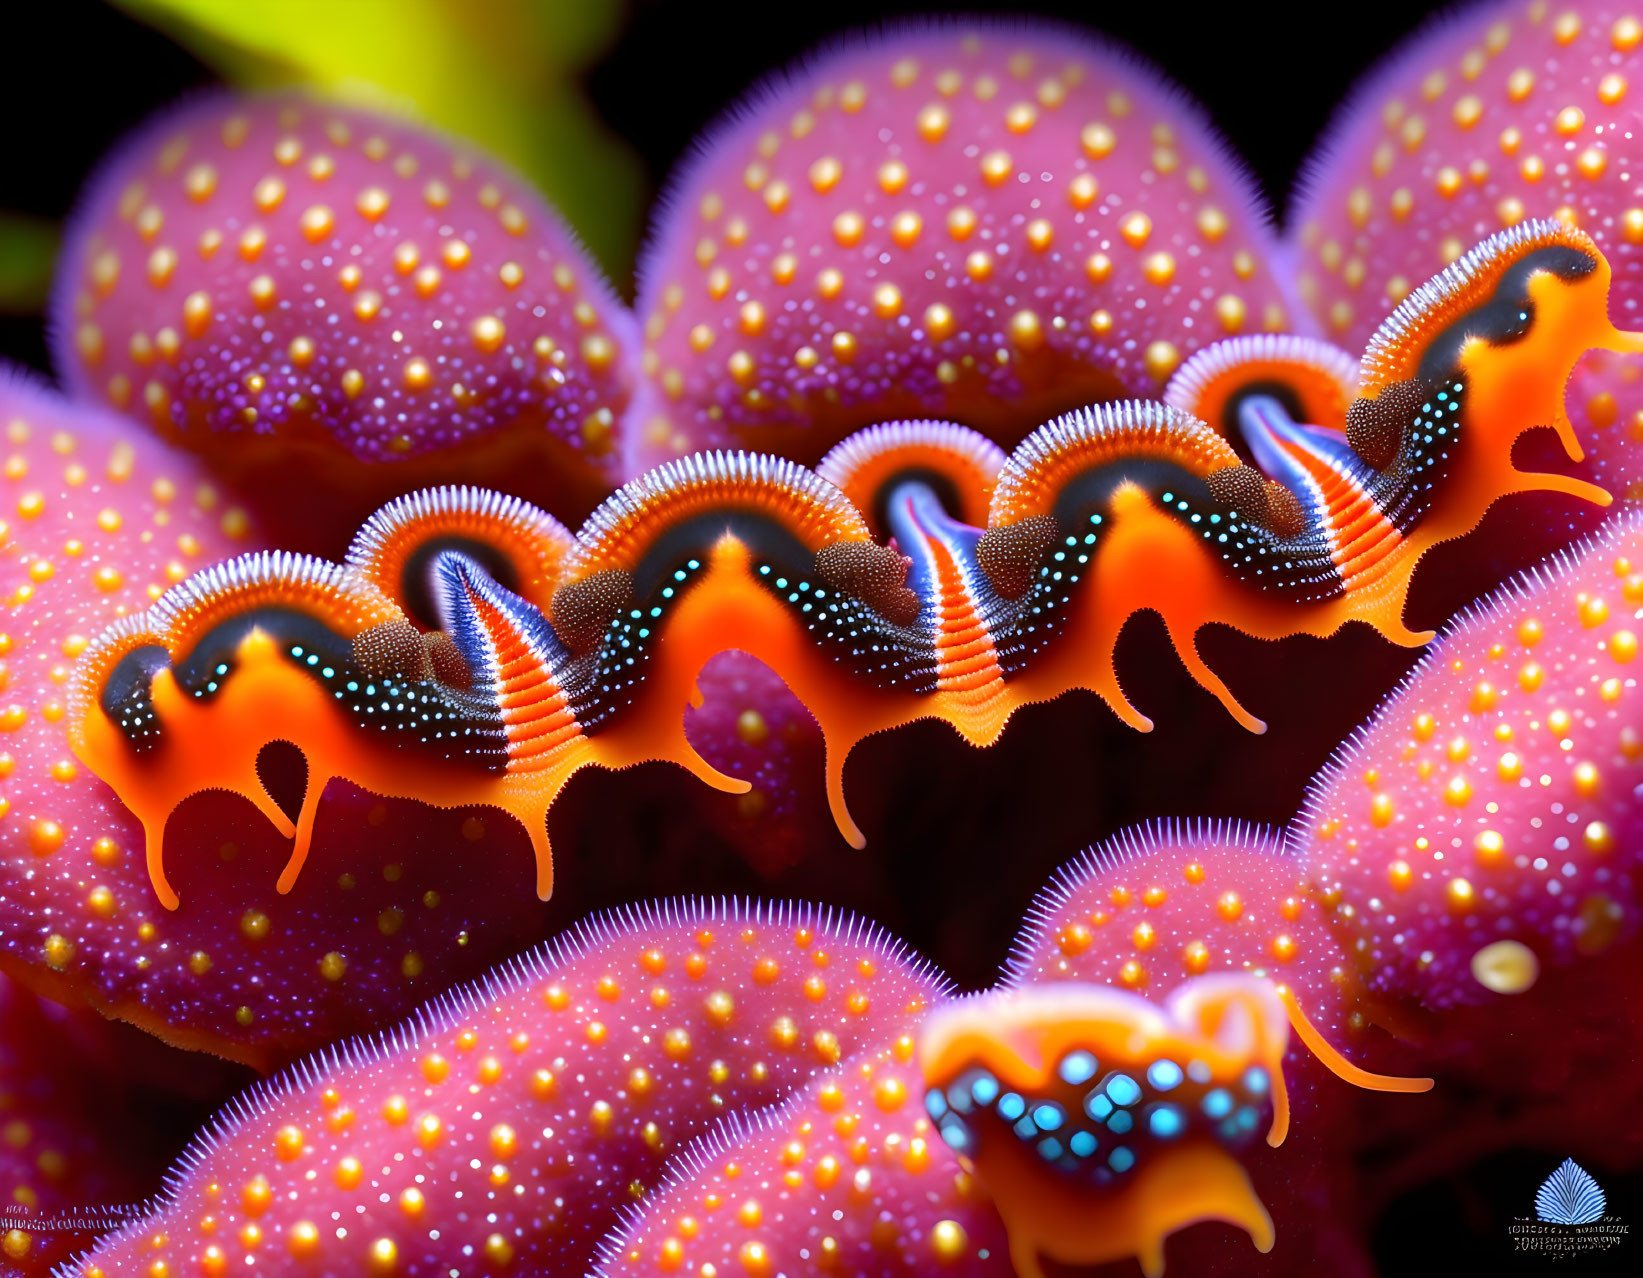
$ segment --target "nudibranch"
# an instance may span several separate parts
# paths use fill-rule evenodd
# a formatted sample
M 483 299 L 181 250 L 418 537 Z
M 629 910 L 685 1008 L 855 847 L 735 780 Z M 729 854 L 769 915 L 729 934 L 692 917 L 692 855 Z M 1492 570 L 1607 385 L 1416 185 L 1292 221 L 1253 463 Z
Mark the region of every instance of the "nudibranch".
M 1282 1068 L 1289 1028 L 1282 1005 L 1239 976 L 1205 976 L 1179 985 L 1160 1006 L 1113 987 L 1062 983 L 957 1002 L 934 1013 L 919 1037 L 926 1106 L 939 1134 L 988 1192 L 1008 1231 L 1012 1264 L 1018 1278 L 1044 1278 L 1043 1259 L 1086 1266 L 1134 1255 L 1149 1278 L 1162 1274 L 1164 1238 L 1201 1220 L 1222 1219 L 1245 1229 L 1259 1252 L 1271 1250 L 1275 1230 L 1236 1155 L 1261 1135 L 1276 1145 L 1286 1134 L 1288 1115 Z
M 529 844 L 511 824 L 475 808 L 435 813 L 420 804 L 373 798 L 339 782 L 330 786 L 319 830 L 328 850 L 325 870 L 282 897 L 274 881 L 291 848 L 264 816 L 227 794 L 201 794 L 170 817 L 169 862 L 188 877 L 188 900 L 176 913 L 157 909 L 144 855 L 145 832 L 116 794 L 76 758 L 70 742 L 75 668 L 110 624 L 123 633 L 174 584 L 262 541 L 239 499 L 189 456 L 103 409 L 77 406 L 8 374 L 0 384 L 0 601 L 0 842 L 0 968 L 63 1002 L 84 1002 L 174 1042 L 266 1067 L 401 1015 L 453 981 L 470 978 L 543 934 L 544 910 L 532 897 Z M 380 525 L 360 561 L 389 590 L 397 541 Z M 290 759 L 262 769 L 289 805 Z M 506 573 L 509 539 L 492 528 L 492 571 Z M 482 509 L 449 522 L 452 533 L 484 514 Z
M 321 549 L 390 495 L 430 483 L 467 479 L 500 484 L 584 510 L 619 478 L 620 420 L 632 394 L 637 343 L 630 316 L 557 215 L 516 176 L 469 148 L 409 123 L 294 95 L 210 96 L 154 121 L 124 146 L 89 191 L 65 251 L 53 310 L 57 365 L 79 395 L 110 405 L 205 457 L 217 472 L 250 492 L 285 544 Z M 317 486 L 327 494 L 326 510 L 289 498 Z
M 1185 983 L 1162 1006 L 1120 990 L 1066 984 L 955 1000 L 907 1022 L 901 1035 L 844 1064 L 779 1108 L 725 1127 L 675 1160 L 668 1181 L 604 1247 L 600 1277 L 676 1272 L 896 1274 L 934 1272 L 1043 1278 L 1045 1260 L 1078 1267 L 1135 1256 L 1150 1276 L 1162 1272 L 1164 1238 L 1197 1220 L 1224 1219 L 1246 1228 L 1262 1252 L 1273 1245 L 1273 1227 L 1235 1156 L 1269 1130 L 1284 1102 L 1280 1062 L 1289 1027 L 1275 1001 L 1257 1002 L 1235 978 L 1206 977 Z
M 906 1019 L 898 1032 L 809 1084 L 786 1104 L 722 1126 L 672 1160 L 666 1179 L 601 1247 L 600 1277 L 679 1272 L 896 1274 L 911 1270 L 1041 1278 L 1047 1263 L 1078 1267 L 1135 1256 L 1150 1276 L 1162 1272 L 1165 1239 L 1195 1222 L 1221 1219 L 1243 1228 L 1262 1252 L 1274 1245 L 1274 1222 L 1254 1192 L 1244 1166 L 1252 1146 L 1283 1141 L 1289 1117 L 1282 1065 L 1290 1028 L 1286 1007 L 1264 981 L 1222 973 L 1185 979 L 1161 1003 L 1108 985 L 1045 983 L 947 1002 Z M 1412 1091 L 1426 1082 L 1365 1077 Z
M 624 1204 L 656 1179 L 667 1156 L 725 1114 L 774 1103 L 836 1063 L 892 1036 L 906 1019 L 947 994 L 942 979 L 869 926 L 825 910 L 705 902 L 627 909 L 504 965 L 488 979 L 440 999 L 397 1030 L 330 1049 L 241 1098 L 179 1159 L 153 1212 L 105 1239 L 71 1271 L 80 1275 L 150 1272 L 219 1274 L 307 1265 L 329 1272 L 450 1273 L 580 1273 Z
M 1638 930 L 1638 848 L 1643 845 L 1643 722 L 1637 672 L 1639 637 L 1643 632 L 1643 518 L 1631 513 L 1480 603 L 1464 616 L 1315 781 L 1295 827 L 1311 876 L 1365 965 L 1370 988 L 1440 1009 L 1530 990 L 1546 965 L 1600 954 Z
M 862 738 L 924 718 L 940 719 L 978 747 L 995 743 L 1017 708 L 1088 688 L 1138 730 L 1152 726 L 1121 691 L 1113 659 L 1119 636 L 1137 611 L 1157 612 L 1187 670 L 1248 729 L 1263 730 L 1197 652 L 1198 632 L 1215 622 L 1259 638 L 1331 634 L 1355 619 L 1406 645 L 1425 641 L 1401 619 L 1410 578 L 1426 548 L 1470 531 L 1497 499 L 1517 491 L 1560 490 L 1603 504 L 1608 494 L 1580 480 L 1516 471 L 1511 449 L 1523 431 L 1560 411 L 1561 377 L 1586 348 L 1643 342 L 1608 324 L 1606 262 L 1584 235 L 1554 223 L 1534 223 L 1488 240 L 1398 308 L 1369 345 L 1343 431 L 1293 420 L 1322 375 L 1347 395 L 1333 356 L 1294 341 L 1209 349 L 1175 389 L 1176 397 L 1238 420 L 1215 428 L 1179 408 L 1140 400 L 1096 405 L 1044 424 L 1006 457 L 974 432 L 945 422 L 908 422 L 869 428 L 829 452 L 818 475 L 790 461 L 746 453 L 695 454 L 630 481 L 598 508 L 575 537 L 534 507 L 474 490 L 443 490 L 398 501 L 374 518 L 342 565 L 269 554 L 212 569 L 169 592 L 150 612 L 110 630 L 81 664 L 71 710 L 74 747 L 142 819 L 155 889 L 169 908 L 178 901 L 163 872 L 162 835 L 169 812 L 192 792 L 219 787 L 247 797 L 295 844 L 280 889 L 288 890 L 306 858 L 324 782 L 336 776 L 376 793 L 441 805 L 492 804 L 517 816 L 531 834 L 542 898 L 553 888 L 547 813 L 566 783 L 581 768 L 671 760 L 726 792 L 749 787 L 709 764 L 686 738 L 682 719 L 706 664 L 733 648 L 769 666 L 816 718 L 826 742 L 827 797 L 838 828 L 858 848 L 866 841 L 844 802 L 844 761 Z M 308 760 L 307 793 L 294 823 L 269 796 L 256 769 L 263 748 L 291 740 Z
M 1368 78 L 1320 148 L 1290 212 L 1299 306 L 1314 315 L 1335 340 L 1354 346 L 1369 335 L 1386 307 L 1400 303 L 1433 271 L 1460 258 L 1476 237 L 1538 217 L 1555 217 L 1588 233 L 1615 267 L 1614 313 L 1626 328 L 1642 328 L 1643 201 L 1636 184 L 1643 124 L 1637 101 L 1643 9 L 1609 0 L 1562 6 L 1534 0 L 1477 5 L 1431 26 Z M 1596 350 L 1581 362 L 1568 389 L 1569 413 L 1593 453 L 1587 473 L 1621 496 L 1643 494 L 1643 411 L 1638 408 L 1643 361 Z
M 645 365 L 627 442 L 638 469 L 705 448 L 736 445 L 814 462 L 851 429 L 899 417 L 953 419 L 1012 444 L 1050 416 L 1098 400 L 1154 395 L 1182 358 L 1220 335 L 1288 327 L 1261 201 L 1195 107 L 1131 55 L 1041 23 L 905 31 L 833 52 L 752 93 L 674 181 L 639 269 Z

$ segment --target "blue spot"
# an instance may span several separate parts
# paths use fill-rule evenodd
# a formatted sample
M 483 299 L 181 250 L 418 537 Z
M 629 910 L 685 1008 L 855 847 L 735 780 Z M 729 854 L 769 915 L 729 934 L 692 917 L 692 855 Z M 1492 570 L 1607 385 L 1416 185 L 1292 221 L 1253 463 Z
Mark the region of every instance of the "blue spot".
M 1216 1088 L 1204 1097 L 1202 1103 L 1202 1108 L 1206 1115 L 1213 1119 L 1219 1119 L 1225 1117 L 1233 1109 L 1233 1100 L 1229 1092 L 1222 1088 Z
M 1121 1135 L 1128 1133 L 1133 1127 L 1133 1116 L 1131 1111 L 1122 1109 L 1114 1112 L 1107 1120 L 1106 1125 L 1111 1132 Z
M 1246 1132 L 1254 1130 L 1258 1121 L 1258 1115 L 1255 1109 L 1246 1105 L 1237 1111 L 1236 1117 L 1237 1127 Z
M 1038 1130 L 1031 1117 L 1023 1116 L 1019 1121 L 1015 1123 L 1013 1129 L 1016 1135 L 1024 1140 L 1032 1140 L 1039 1134 Z
M 1108 1165 L 1116 1172 L 1122 1173 L 1134 1166 L 1136 1159 L 1134 1153 L 1128 1147 L 1118 1146 L 1108 1156 Z
M 1246 1090 L 1256 1096 L 1263 1095 L 1267 1092 L 1270 1081 L 1267 1071 L 1262 1066 L 1251 1066 L 1246 1072 L 1243 1078 L 1243 1085 Z
M 1038 1153 L 1045 1161 L 1052 1162 L 1060 1158 L 1064 1151 L 1060 1141 L 1053 1138 L 1047 1138 L 1039 1143 L 1037 1147 Z
M 1059 1105 L 1047 1102 L 1039 1105 L 1034 1109 L 1032 1116 L 1033 1120 L 1040 1129 L 1047 1132 L 1056 1131 L 1062 1126 L 1064 1119 L 1064 1114 Z
M 1088 1131 L 1080 1130 L 1072 1135 L 1069 1141 L 1069 1147 L 1074 1154 L 1081 1158 L 1086 1158 L 1095 1152 L 1098 1147 L 1098 1143 L 1096 1137 Z
M 1184 1121 L 1179 1109 L 1173 1105 L 1164 1104 L 1154 1107 L 1148 1117 L 1149 1127 L 1153 1135 L 1161 1139 L 1172 1139 L 1184 1129 Z
M 1105 1083 L 1107 1095 L 1117 1104 L 1121 1106 L 1131 1105 L 1140 1098 L 1141 1090 L 1138 1084 L 1127 1074 L 1113 1074 Z
M 1089 1117 L 1097 1121 L 1105 1119 L 1113 1110 L 1113 1103 L 1105 1095 L 1098 1093 L 1092 1093 L 1086 1100 L 1084 1108 Z
M 999 1093 L 999 1086 L 996 1080 L 989 1075 L 983 1074 L 972 1083 L 970 1089 L 970 1094 L 976 1104 L 984 1106 L 990 1105 Z
M 954 1150 L 962 1151 L 969 1147 L 970 1140 L 969 1133 L 959 1121 L 952 1119 L 940 1125 L 940 1132 L 945 1143 Z
M 1180 1067 L 1171 1060 L 1162 1059 L 1153 1063 L 1149 1068 L 1147 1074 L 1148 1081 L 1159 1091 L 1168 1091 L 1179 1085 L 1182 1081 L 1184 1076 Z
M 1007 1093 L 999 1099 L 997 1106 L 997 1112 L 1006 1122 L 1013 1122 L 1025 1112 L 1025 1103 L 1022 1097 L 1014 1093 Z
M 1058 1068 L 1058 1074 L 1063 1081 L 1071 1085 L 1079 1085 L 1089 1080 L 1095 1073 L 1098 1067 L 1098 1063 L 1094 1055 L 1087 1051 L 1073 1051 L 1063 1058 Z
M 926 1111 L 933 1120 L 939 1120 L 948 1110 L 947 1100 L 939 1088 L 933 1088 L 926 1093 L 925 1102 Z

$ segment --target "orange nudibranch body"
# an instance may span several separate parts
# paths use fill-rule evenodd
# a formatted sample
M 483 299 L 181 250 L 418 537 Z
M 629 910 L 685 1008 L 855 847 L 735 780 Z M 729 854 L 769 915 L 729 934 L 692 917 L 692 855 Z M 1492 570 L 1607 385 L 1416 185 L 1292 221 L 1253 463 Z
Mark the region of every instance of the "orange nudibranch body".
M 1212 621 L 1267 640 L 1365 622 L 1398 644 L 1425 642 L 1401 618 L 1411 575 L 1429 546 L 1468 532 L 1503 495 L 1552 490 L 1607 503 L 1607 493 L 1562 476 L 1519 473 L 1510 459 L 1518 435 L 1560 415 L 1561 385 L 1586 348 L 1643 349 L 1607 321 L 1608 266 L 1589 238 L 1558 223 L 1527 223 L 1486 242 L 1409 297 L 1371 342 L 1356 380 L 1341 352 L 1297 338 L 1237 339 L 1206 351 L 1182 369 L 1163 403 L 1099 404 L 1044 424 L 1009 455 L 958 425 L 918 421 L 871 428 L 844 442 L 813 472 L 791 462 L 743 453 L 708 453 L 666 464 L 617 490 L 575 535 L 522 502 L 471 489 L 440 489 L 399 500 L 370 521 L 341 567 L 289 555 L 265 555 L 203 572 L 107 633 L 80 666 L 74 706 L 74 747 L 145 823 L 154 887 L 174 907 L 161 856 L 166 816 L 189 793 L 219 787 L 244 795 L 296 841 L 280 887 L 288 889 L 308 853 L 317 801 L 328 778 L 438 805 L 495 804 L 529 826 L 544 899 L 553 887 L 547 812 L 577 770 L 671 760 L 727 792 L 748 787 L 708 765 L 685 739 L 682 719 L 704 665 L 737 648 L 771 667 L 817 718 L 827 743 L 827 794 L 839 829 L 858 847 L 865 841 L 844 803 L 843 765 L 856 741 L 921 718 L 939 718 L 978 747 L 995 742 L 1017 707 L 1088 688 L 1141 731 L 1152 725 L 1123 695 L 1113 661 L 1118 637 L 1136 611 L 1158 612 L 1186 669 L 1250 730 L 1263 728 L 1197 653 L 1196 632 Z M 257 754 L 273 740 L 293 740 L 309 760 L 308 792 L 294 822 L 270 799 L 257 775 Z

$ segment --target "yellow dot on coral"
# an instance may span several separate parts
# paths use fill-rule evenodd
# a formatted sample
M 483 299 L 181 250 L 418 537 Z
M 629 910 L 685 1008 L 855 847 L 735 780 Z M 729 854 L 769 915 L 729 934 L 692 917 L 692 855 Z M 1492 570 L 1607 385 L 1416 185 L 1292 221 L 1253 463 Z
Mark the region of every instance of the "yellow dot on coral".
M 293 1125 L 286 1125 L 276 1133 L 275 1146 L 277 1156 L 283 1161 L 292 1161 L 302 1155 L 305 1145 L 305 1138 L 301 1130 Z
M 502 321 L 494 316 L 481 316 L 472 323 L 470 333 L 474 346 L 483 353 L 491 353 L 499 349 L 506 337 L 506 330 Z
M 492 1233 L 487 1238 L 484 1245 L 484 1252 L 487 1259 L 496 1265 L 506 1265 L 511 1262 L 515 1250 L 502 1233 Z
M 383 1237 L 374 1241 L 369 1249 L 368 1258 L 372 1271 L 381 1274 L 392 1273 L 397 1265 L 398 1255 L 397 1245 L 391 1238 Z
M 1043 344 L 1044 339 L 1043 328 L 1038 316 L 1030 310 L 1022 310 L 1015 313 L 1009 321 L 1009 335 L 1014 345 L 1023 350 L 1035 350 Z
M 291 1254 L 299 1259 L 311 1257 L 317 1253 L 320 1242 L 320 1235 L 316 1226 L 310 1222 L 303 1221 L 293 1226 L 287 1236 L 287 1247 Z
M 1146 349 L 1144 360 L 1145 367 L 1149 375 L 1159 382 L 1166 381 L 1183 360 L 1179 349 L 1172 343 L 1160 340 L 1150 343 Z
M 1146 245 L 1152 230 L 1152 221 L 1145 212 L 1135 211 L 1125 216 L 1120 223 L 1119 229 L 1122 237 L 1132 247 L 1138 249 Z
M 950 1219 L 944 1219 L 936 1224 L 931 1231 L 931 1247 L 938 1261 L 943 1264 L 951 1264 L 962 1258 L 968 1249 L 968 1238 L 966 1232 L 958 1222 Z
M 1470 966 L 1474 978 L 1487 989 L 1500 994 L 1520 994 L 1530 989 L 1538 978 L 1538 961 L 1534 953 L 1519 941 L 1507 939 L 1492 943 L 1479 949 L 1472 957 Z

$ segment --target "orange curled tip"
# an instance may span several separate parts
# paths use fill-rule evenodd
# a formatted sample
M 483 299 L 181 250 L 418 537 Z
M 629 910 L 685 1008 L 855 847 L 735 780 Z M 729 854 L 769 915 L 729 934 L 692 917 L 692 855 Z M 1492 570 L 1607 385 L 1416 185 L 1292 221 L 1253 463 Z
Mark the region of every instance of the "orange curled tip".
M 1281 984 L 1273 987 L 1296 1034 L 1317 1059 L 1331 1071 L 1348 1083 L 1369 1090 L 1398 1093 L 1423 1093 L 1434 1089 L 1434 1079 L 1422 1077 L 1402 1077 L 1377 1074 L 1362 1069 L 1345 1058 L 1307 1018 L 1292 990 Z
M 1281 1065 L 1289 1034 L 1285 1013 L 1265 979 L 1230 973 L 1192 979 L 1161 1004 L 1108 985 L 1044 983 L 953 1002 L 931 1015 L 920 1036 L 919 1063 L 926 1085 L 926 1110 L 944 1141 L 958 1154 L 990 1195 L 1008 1231 L 1012 1262 L 1018 1274 L 1041 1278 L 1045 1258 L 1067 1266 L 1095 1265 L 1134 1255 L 1150 1277 L 1163 1273 L 1163 1244 L 1170 1234 L 1198 1221 L 1224 1220 L 1245 1230 L 1259 1251 L 1269 1251 L 1275 1238 L 1270 1216 L 1255 1194 L 1241 1160 L 1269 1106 L 1277 1133 L 1288 1123 Z

